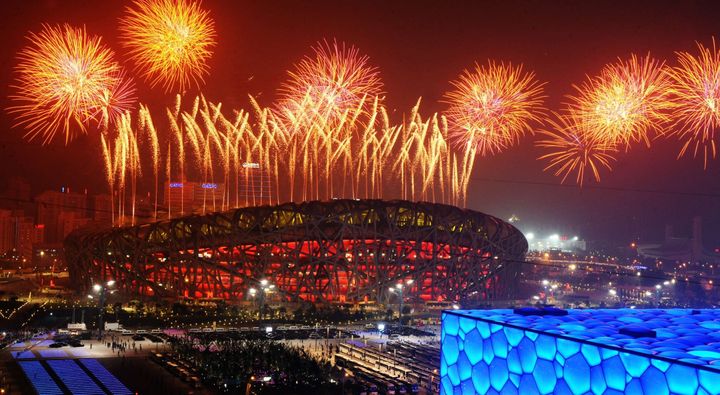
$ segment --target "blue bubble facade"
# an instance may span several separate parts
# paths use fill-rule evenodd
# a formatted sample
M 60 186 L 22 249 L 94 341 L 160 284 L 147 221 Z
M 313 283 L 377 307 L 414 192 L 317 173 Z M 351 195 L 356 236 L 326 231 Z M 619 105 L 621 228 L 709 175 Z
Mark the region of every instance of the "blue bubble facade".
M 566 316 L 522 315 L 509 310 L 446 311 L 442 315 L 441 395 L 459 394 L 649 394 L 653 395 L 688 394 L 720 394 L 720 310 L 690 310 L 686 309 L 652 310 L 621 309 L 617 310 L 569 310 Z

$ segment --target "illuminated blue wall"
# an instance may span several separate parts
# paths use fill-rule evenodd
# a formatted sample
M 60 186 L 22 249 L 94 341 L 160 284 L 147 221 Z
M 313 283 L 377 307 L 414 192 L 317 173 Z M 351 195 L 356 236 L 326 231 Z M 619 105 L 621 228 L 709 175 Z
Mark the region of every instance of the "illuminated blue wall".
M 460 311 L 444 312 L 442 325 L 441 394 L 638 394 L 666 395 L 673 394 L 720 394 L 720 311 L 712 310 L 627 310 L 592 310 L 572 311 L 565 317 L 515 315 L 512 310 Z M 621 334 L 617 331 L 628 326 L 657 332 L 657 338 L 635 337 Z

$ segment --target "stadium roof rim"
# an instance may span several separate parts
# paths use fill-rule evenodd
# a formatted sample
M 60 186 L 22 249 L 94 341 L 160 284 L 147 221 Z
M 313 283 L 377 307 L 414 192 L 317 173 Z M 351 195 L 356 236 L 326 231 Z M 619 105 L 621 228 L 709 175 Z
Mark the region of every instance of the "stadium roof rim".
M 512 225 L 494 216 L 470 209 L 445 204 L 419 201 L 418 202 L 399 199 L 388 200 L 378 199 L 333 199 L 325 201 L 318 200 L 298 202 L 289 202 L 273 205 L 250 206 L 202 214 L 195 214 L 131 226 L 101 229 L 93 228 L 78 229 L 70 234 L 66 240 L 81 239 L 96 239 L 120 233 L 138 234 L 152 228 L 172 228 L 184 223 L 202 225 L 204 219 L 220 217 L 239 219 L 245 214 L 252 216 L 252 224 L 257 225 L 258 221 L 267 218 L 273 225 L 273 229 L 264 229 L 268 231 L 278 232 L 285 228 L 291 229 L 308 222 L 320 224 L 325 220 L 327 225 L 340 222 L 338 216 L 348 216 L 348 220 L 357 220 L 349 215 L 361 211 L 377 214 L 384 210 L 385 215 L 374 219 L 381 225 L 415 229 L 444 227 L 444 231 L 452 233 L 466 233 L 474 231 L 488 231 L 488 224 L 497 229 L 498 236 L 527 251 L 527 242 L 521 232 Z M 277 227 L 277 215 L 283 213 L 293 215 L 284 227 Z M 366 216 L 364 221 L 374 221 Z M 398 210 L 391 214 L 392 209 Z

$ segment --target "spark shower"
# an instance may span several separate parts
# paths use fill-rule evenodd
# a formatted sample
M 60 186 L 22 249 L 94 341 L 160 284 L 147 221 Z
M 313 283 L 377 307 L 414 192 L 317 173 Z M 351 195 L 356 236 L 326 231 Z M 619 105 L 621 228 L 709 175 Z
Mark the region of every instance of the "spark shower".
M 598 183 L 602 173 L 612 171 L 612 163 L 636 144 L 650 145 L 658 136 L 680 140 L 679 155 L 701 156 L 705 167 L 716 157 L 716 130 L 720 124 L 720 54 L 713 39 L 710 48 L 698 42 L 697 53 L 678 51 L 676 64 L 634 54 L 605 66 L 601 72 L 576 85 L 559 110 L 545 108 L 544 83 L 526 66 L 495 60 L 479 61 L 452 81 L 444 98 L 447 111 L 423 115 L 420 100 L 399 119 L 391 119 L 386 109 L 380 71 L 356 47 L 332 40 L 320 42 L 288 72 L 288 81 L 279 88 L 277 102 L 266 105 L 249 96 L 246 108 L 224 109 L 221 102 L 179 93 L 190 87 L 200 88 L 206 78 L 213 78 L 207 62 L 221 38 L 208 11 L 201 3 L 187 0 L 136 0 L 128 8 L 117 24 L 124 51 L 118 56 L 100 38 L 72 25 L 44 25 L 40 32 L 30 32 L 26 46 L 18 54 L 10 109 L 18 127 L 24 128 L 26 138 L 48 144 L 62 134 L 67 145 L 80 133 L 97 133 L 98 153 L 103 156 L 108 187 L 113 196 L 114 224 L 134 223 L 140 177 L 152 177 L 156 219 L 161 183 L 195 178 L 207 182 L 222 182 L 227 186 L 221 199 L 204 202 L 204 210 L 218 210 L 265 203 L 332 198 L 397 198 L 465 205 L 476 159 L 497 154 L 533 135 L 546 171 L 581 185 L 591 176 Z M 269 175 L 272 191 L 267 201 L 259 202 L 240 194 L 247 162 L 258 163 Z M 168 108 L 151 108 L 137 100 L 134 77 L 168 94 Z M 167 207 L 167 216 L 184 211 L 182 207 Z

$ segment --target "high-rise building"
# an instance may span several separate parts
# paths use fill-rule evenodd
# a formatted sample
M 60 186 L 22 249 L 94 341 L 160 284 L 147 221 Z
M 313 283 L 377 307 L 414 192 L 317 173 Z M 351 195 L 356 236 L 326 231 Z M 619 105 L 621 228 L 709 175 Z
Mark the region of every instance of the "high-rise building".
M 42 243 L 43 239 L 44 228 L 35 224 L 33 217 L 19 216 L 14 218 L 15 225 L 14 244 L 14 248 L 21 256 L 27 260 L 31 260 L 33 253 L 33 245 Z
M 193 203 L 195 208 L 199 209 L 203 209 L 203 211 L 213 211 L 221 209 L 225 192 L 224 184 L 220 183 L 194 183 L 194 199 Z
M 166 181 L 164 186 L 165 194 L 165 198 L 164 203 L 173 216 L 186 214 L 192 212 L 193 208 L 194 194 L 195 189 L 194 187 L 194 183 L 185 181 L 186 182 L 170 182 Z
M 88 218 L 88 200 L 86 194 L 71 193 L 68 188 L 63 188 L 59 191 L 54 191 L 50 190 L 42 193 L 35 198 L 38 205 L 37 210 L 37 223 L 45 225 L 45 242 L 50 243 L 54 243 L 61 242 L 64 237 L 64 231 L 59 225 L 58 219 L 61 213 L 72 213 L 77 214 L 76 218 Z
M 197 210 L 202 210 L 207 211 L 218 210 L 222 207 L 225 190 L 225 185 L 222 183 L 210 183 L 190 182 L 187 181 L 183 182 L 165 182 L 165 203 L 172 216 L 176 216 L 191 213 Z
M 31 192 L 29 183 L 22 178 L 16 177 L 10 177 L 4 189 L 0 194 L 0 207 L 15 211 L 18 210 L 22 210 L 23 215 L 35 215 L 35 204 L 31 199 Z
M 243 206 L 254 206 L 271 203 L 271 198 L 272 188 L 270 175 L 266 169 L 261 167 L 259 163 L 246 162 L 242 164 L 242 172 L 239 177 L 238 191 L 237 192 L 238 205 Z
M 14 229 L 15 227 L 12 215 L 12 211 L 3 209 L 0 212 L 0 255 L 10 250 L 14 247 Z
M 58 216 L 57 220 L 58 226 L 58 231 L 59 241 L 63 241 L 68 234 L 77 229 L 86 226 L 91 222 L 90 218 L 82 216 L 78 213 L 75 212 L 61 211 Z
M 98 194 L 91 197 L 91 211 L 93 220 L 98 223 L 105 224 L 110 224 L 112 221 L 112 200 L 110 194 Z

